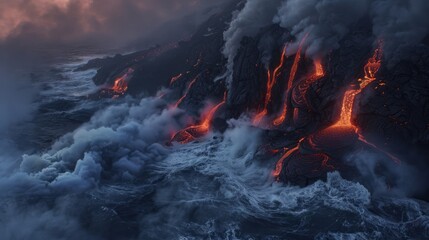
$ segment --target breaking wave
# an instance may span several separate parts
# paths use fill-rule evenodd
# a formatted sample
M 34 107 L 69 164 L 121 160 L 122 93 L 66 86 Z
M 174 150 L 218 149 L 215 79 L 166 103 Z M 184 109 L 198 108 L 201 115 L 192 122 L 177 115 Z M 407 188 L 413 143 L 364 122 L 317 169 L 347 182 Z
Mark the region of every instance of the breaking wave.
M 140 101 L 128 98 L 95 114 L 88 123 L 59 139 L 50 149 L 39 154 L 24 155 L 17 169 L 2 175 L 0 183 L 0 210 L 1 234 L 8 239 L 31 237 L 35 239 L 57 238 L 114 239 L 119 236 L 131 239 L 294 239 L 382 239 L 423 238 L 429 236 L 429 204 L 410 199 L 392 198 L 374 198 L 363 185 L 343 179 L 338 172 L 330 173 L 326 181 L 320 181 L 303 188 L 285 185 L 275 181 L 272 176 L 275 160 L 265 158 L 258 151 L 261 132 L 241 120 L 230 121 L 226 133 L 212 133 L 200 140 L 186 145 L 174 145 L 168 148 L 164 143 L 171 137 L 171 133 L 182 127 L 186 118 L 181 110 L 168 109 L 166 101 L 156 98 L 145 98 Z M 18 231 L 23 223 L 27 226 L 26 231 Z

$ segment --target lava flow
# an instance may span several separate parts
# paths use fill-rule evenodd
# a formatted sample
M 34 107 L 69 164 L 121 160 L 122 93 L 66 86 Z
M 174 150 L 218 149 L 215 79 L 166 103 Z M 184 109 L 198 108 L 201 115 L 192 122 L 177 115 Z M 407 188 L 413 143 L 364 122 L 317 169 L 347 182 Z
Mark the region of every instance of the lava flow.
M 293 85 L 298 67 L 301 59 L 301 53 L 303 45 L 307 37 L 307 34 L 302 40 L 300 44 L 297 52 L 295 56 L 294 63 L 293 63 L 289 77 L 287 86 L 282 106 L 282 111 L 280 115 L 273 121 L 273 125 L 278 126 L 282 124 L 285 121 L 287 112 L 287 106 L 288 102 L 287 101 L 288 97 L 287 97 Z
M 170 86 L 171 85 L 183 76 L 183 74 L 181 73 L 171 78 L 170 82 Z
M 199 77 L 195 77 L 189 84 L 187 87 L 185 92 L 183 96 L 178 100 L 174 106 L 175 108 L 179 107 L 179 106 L 187 96 L 190 90 L 197 80 L 198 78 Z
M 114 84 L 111 89 L 114 92 L 118 94 L 123 94 L 127 91 L 128 87 L 128 83 L 127 80 L 134 71 L 132 68 L 128 68 L 127 72 L 120 77 L 115 80 L 114 83 Z
M 382 54 L 381 45 L 375 51 L 372 57 L 368 61 L 364 68 L 364 78 L 359 79 L 359 88 L 355 90 L 350 90 L 346 91 L 343 99 L 341 111 L 340 118 L 332 127 L 353 127 L 358 135 L 359 136 L 359 140 L 385 154 L 397 163 L 401 163 L 399 159 L 387 152 L 379 148 L 374 144 L 367 141 L 361 133 L 360 129 L 352 123 L 352 114 L 356 96 L 371 83 L 376 80 L 376 75 L 379 70 L 381 66 L 381 62 Z
M 212 108 L 205 114 L 203 114 L 201 122 L 199 125 L 196 125 L 190 126 L 174 134 L 174 136 L 172 137 L 170 142 L 177 142 L 181 144 L 185 144 L 193 141 L 207 134 L 210 130 L 212 121 L 216 113 L 226 102 L 226 92 L 225 92 L 223 101 L 216 105 Z
M 272 94 L 272 89 L 275 84 L 280 71 L 284 64 L 284 60 L 286 55 L 287 47 L 286 45 L 283 49 L 279 65 L 275 68 L 275 69 L 272 74 L 268 68 L 267 75 L 267 87 L 263 110 L 256 115 L 253 120 L 253 122 L 255 125 L 259 124 L 262 119 L 267 115 L 268 111 L 268 104 L 270 103 Z
M 272 175 L 278 180 L 279 177 L 282 171 L 284 161 L 295 151 L 296 151 L 300 148 L 297 146 L 296 147 L 288 150 L 281 158 L 276 164 L 275 170 L 273 171 Z
M 292 97 L 295 103 L 299 105 L 306 104 L 308 107 L 309 105 L 306 98 L 309 87 L 316 81 L 321 78 L 325 76 L 325 73 L 320 59 L 315 59 L 314 61 L 313 59 L 314 68 L 314 72 L 308 77 L 304 80 L 299 83 L 292 93 Z
M 346 91 L 343 99 L 340 117 L 339 121 L 334 125 L 341 126 L 354 126 L 352 122 L 352 113 L 355 100 L 356 96 L 369 84 L 376 80 L 375 76 L 379 69 L 381 65 L 381 61 L 382 53 L 381 48 L 377 48 L 372 57 L 368 61 L 364 68 L 365 75 L 363 79 L 359 79 L 359 88 L 355 90 L 350 90 Z
M 370 58 L 364 68 L 364 77 L 359 80 L 359 84 L 357 89 L 346 90 L 342 103 L 340 116 L 338 121 L 331 126 L 301 139 L 296 147 L 286 152 L 277 163 L 273 174 L 276 179 L 278 179 L 282 171 L 285 161 L 292 161 L 298 157 L 303 161 L 307 160 L 316 161 L 320 161 L 322 167 L 328 170 L 333 169 L 333 167 L 327 163 L 332 158 L 334 159 L 340 157 L 343 151 L 352 147 L 360 140 L 360 141 L 377 150 L 389 157 L 397 163 L 401 163 L 399 159 L 380 149 L 375 145 L 367 141 L 361 133 L 360 129 L 352 123 L 352 115 L 356 96 L 362 92 L 368 85 L 376 80 L 376 75 L 381 66 L 382 51 L 380 45 L 374 52 L 373 56 Z M 298 89 L 297 94 L 304 94 L 312 82 L 324 75 L 323 68 L 319 61 L 315 61 L 315 73 L 308 79 L 307 82 L 299 83 L 305 86 Z M 304 96 L 300 96 L 302 99 Z

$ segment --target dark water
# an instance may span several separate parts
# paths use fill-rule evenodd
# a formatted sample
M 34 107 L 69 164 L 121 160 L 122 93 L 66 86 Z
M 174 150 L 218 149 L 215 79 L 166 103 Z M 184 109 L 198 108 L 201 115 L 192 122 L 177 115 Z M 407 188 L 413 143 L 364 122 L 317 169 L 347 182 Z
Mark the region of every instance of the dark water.
M 429 203 L 403 197 L 371 194 L 363 185 L 345 180 L 337 173 L 331 173 L 325 183 L 321 181 L 304 188 L 289 186 L 275 182 L 271 175 L 276 159 L 266 159 L 257 153 L 260 132 L 250 127 L 246 119 L 231 121 L 229 129 L 223 134 L 214 133 L 199 141 L 186 145 L 164 146 L 170 135 L 184 124 L 183 111 L 169 108 L 167 103 L 158 98 L 89 100 L 86 96 L 97 89 L 89 79 L 95 72 L 73 72 L 74 67 L 82 63 L 82 59 L 73 58 L 50 66 L 47 76 L 42 74 L 36 82 L 42 90 L 38 98 L 38 108 L 33 119 L 18 127 L 14 141 L 24 149 L 22 153 L 13 155 L 15 163 L 11 171 L 2 171 L 0 182 L 0 239 L 425 239 L 429 238 Z

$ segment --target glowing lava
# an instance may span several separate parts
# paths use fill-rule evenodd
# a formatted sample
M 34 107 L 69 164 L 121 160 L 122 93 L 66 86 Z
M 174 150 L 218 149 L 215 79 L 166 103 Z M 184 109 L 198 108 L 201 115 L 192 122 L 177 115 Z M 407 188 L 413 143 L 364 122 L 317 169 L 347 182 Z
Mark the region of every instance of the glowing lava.
M 209 131 L 211 127 L 211 123 L 216 113 L 226 102 L 226 92 L 225 92 L 223 101 L 216 105 L 212 108 L 205 114 L 203 114 L 201 122 L 199 125 L 196 125 L 190 126 L 174 134 L 174 136 L 172 137 L 170 142 L 178 142 L 181 144 L 185 144 L 193 141 L 207 134 Z
M 309 105 L 306 99 L 307 92 L 311 85 L 316 81 L 321 78 L 325 76 L 325 73 L 320 59 L 315 59 L 314 61 L 313 59 L 314 68 L 314 72 L 308 77 L 304 80 L 299 83 L 292 93 L 292 97 L 295 103 L 299 105 L 303 105 L 304 104 Z
M 363 142 L 377 150 L 385 154 L 390 158 L 397 163 L 401 162 L 398 158 L 383 150 L 379 148 L 374 144 L 366 140 L 364 136 L 360 133 L 360 129 L 352 123 L 352 114 L 356 96 L 362 92 L 369 84 L 376 80 L 376 75 L 379 70 L 381 66 L 382 52 L 381 46 L 379 46 L 374 52 L 373 56 L 370 58 L 364 68 L 364 78 L 359 79 L 359 88 L 355 90 L 350 90 L 346 91 L 343 98 L 341 111 L 339 120 L 331 127 L 353 127 L 358 135 L 359 136 L 359 140 Z
M 263 118 L 267 115 L 268 111 L 268 104 L 270 103 L 272 94 L 272 89 L 275 84 L 280 71 L 284 64 L 285 55 L 286 55 L 287 46 L 286 45 L 283 49 L 281 56 L 280 62 L 279 64 L 272 73 L 271 73 L 269 69 L 268 68 L 267 75 L 267 89 L 264 103 L 264 107 L 262 111 L 260 112 L 254 117 L 253 122 L 256 125 L 260 123 Z
M 352 115 L 356 96 L 362 92 L 368 85 L 376 80 L 376 75 L 381 66 L 382 53 L 381 44 L 369 59 L 364 68 L 364 77 L 359 80 L 359 84 L 357 89 L 351 89 L 345 92 L 342 102 L 341 111 L 339 119 L 335 124 L 323 130 L 317 132 L 300 140 L 296 147 L 286 152 L 277 163 L 273 175 L 277 180 L 283 169 L 285 161 L 291 161 L 299 156 L 301 161 L 306 161 L 307 157 L 316 161 L 321 161 L 322 167 L 333 170 L 333 166 L 328 164 L 331 155 L 336 156 L 337 154 L 341 155 L 341 151 L 355 145 L 359 140 L 371 147 L 385 154 L 398 164 L 400 160 L 387 152 L 380 149 L 375 145 L 367 141 L 361 133 L 360 129 L 352 123 Z M 324 70 L 320 61 L 314 61 L 315 69 L 314 74 L 307 79 L 306 82 L 300 83 L 301 87 L 296 94 L 301 95 L 300 97 L 304 97 L 307 90 L 310 84 L 324 75 Z M 300 155 L 294 156 L 295 153 Z
M 287 112 L 287 108 L 288 100 L 287 102 L 288 97 L 287 97 L 293 85 L 298 67 L 301 59 L 301 54 L 303 45 L 308 35 L 306 35 L 302 40 L 300 43 L 298 50 L 295 56 L 294 63 L 293 63 L 289 77 L 287 86 L 282 106 L 282 111 L 280 115 L 273 121 L 273 125 L 278 126 L 282 124 L 285 121 Z
M 299 149 L 298 145 L 297 147 L 291 149 L 286 152 L 276 164 L 276 167 L 272 174 L 278 181 L 278 179 L 282 171 L 284 161 L 294 152 L 299 150 Z
M 178 100 L 174 106 L 175 108 L 179 107 L 179 106 L 187 96 L 190 90 L 195 83 L 198 77 L 195 77 L 189 84 L 183 96 Z
M 171 85 L 183 76 L 183 74 L 181 73 L 171 78 L 170 82 L 170 86 Z
M 363 79 L 359 79 L 359 88 L 355 90 L 350 90 L 346 91 L 343 99 L 340 117 L 339 121 L 334 125 L 341 126 L 354 126 L 352 122 L 352 116 L 353 108 L 356 96 L 367 86 L 371 83 L 376 80 L 375 76 L 381 66 L 381 62 L 382 52 L 380 47 L 375 50 L 375 51 L 372 57 L 368 61 L 364 68 L 365 75 Z
M 128 83 L 127 81 L 130 76 L 134 71 L 132 68 L 128 68 L 126 73 L 114 81 L 114 84 L 111 89 L 115 93 L 123 95 L 127 90 L 128 88 Z

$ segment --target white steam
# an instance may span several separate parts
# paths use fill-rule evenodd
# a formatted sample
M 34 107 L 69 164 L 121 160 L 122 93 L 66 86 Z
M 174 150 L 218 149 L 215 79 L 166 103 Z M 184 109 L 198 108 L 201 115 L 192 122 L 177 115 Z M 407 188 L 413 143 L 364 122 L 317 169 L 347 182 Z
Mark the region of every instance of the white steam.
M 273 17 L 277 11 L 278 7 L 280 6 L 281 0 L 272 0 L 268 1 L 264 0 L 248 0 L 242 10 L 236 13 L 228 29 L 224 33 L 224 37 L 225 43 L 223 51 L 224 56 L 228 59 L 227 68 L 227 80 L 229 83 L 232 79 L 234 60 L 236 56 L 242 40 L 245 36 L 251 37 L 258 33 L 260 29 L 271 24 Z
M 422 41 L 429 33 L 429 18 L 426 16 L 429 11 L 429 1 L 423 0 L 377 0 L 372 3 L 371 8 L 371 13 L 373 17 L 373 32 L 376 38 L 383 40 L 387 59 L 400 58 L 408 48 L 414 46 Z
M 394 58 L 402 58 L 408 47 L 414 46 L 422 41 L 429 34 L 429 19 L 425 16 L 429 9 L 429 2 L 425 0 L 376 0 L 372 1 L 366 0 L 277 0 L 273 1 L 253 0 L 248 0 L 244 8 L 236 14 L 224 35 L 225 44 L 223 52 L 228 61 L 226 75 L 230 83 L 232 76 L 234 60 L 240 47 L 241 40 L 246 36 L 255 36 L 263 27 L 276 23 L 290 32 L 295 39 L 287 54 L 294 54 L 304 37 L 308 36 L 304 44 L 304 50 L 309 57 L 323 57 L 339 47 L 341 41 L 360 20 L 367 19 L 373 30 L 374 46 L 380 40 L 384 41 L 386 59 L 390 61 Z
M 82 192 L 96 187 L 102 179 L 103 173 L 109 172 L 108 180 L 120 180 L 125 181 L 132 180 L 138 177 L 147 162 L 161 160 L 168 154 L 168 149 L 162 144 L 169 139 L 170 134 L 178 128 L 178 122 L 173 118 L 181 112 L 177 110 L 166 110 L 166 104 L 162 99 L 146 98 L 136 105 L 125 103 L 116 106 L 112 106 L 97 114 L 86 124 L 72 133 L 66 135 L 57 141 L 47 153 L 40 155 L 24 155 L 19 171 L 3 177 L 0 187 L 2 194 L 12 195 L 27 187 L 26 194 L 39 194 L 43 192 Z M 6 188 L 11 191 L 2 191 Z
M 363 151 L 359 151 L 350 155 L 346 161 L 357 168 L 364 184 L 371 189 L 372 193 L 378 196 L 388 196 L 403 197 L 418 194 L 424 187 L 427 177 L 422 175 L 415 167 L 411 166 L 405 162 L 401 162 L 400 164 L 396 163 L 387 156 L 383 156 L 383 154 L 379 153 Z
M 351 25 L 359 20 L 363 17 L 367 10 L 368 0 L 290 0 L 283 1 L 282 5 L 274 19 L 274 22 L 279 23 L 281 27 L 290 30 L 292 35 L 296 36 L 295 49 L 297 44 L 308 34 L 308 37 L 305 44 L 306 52 L 309 56 L 321 55 L 322 56 L 339 47 L 339 43 L 348 32 Z

